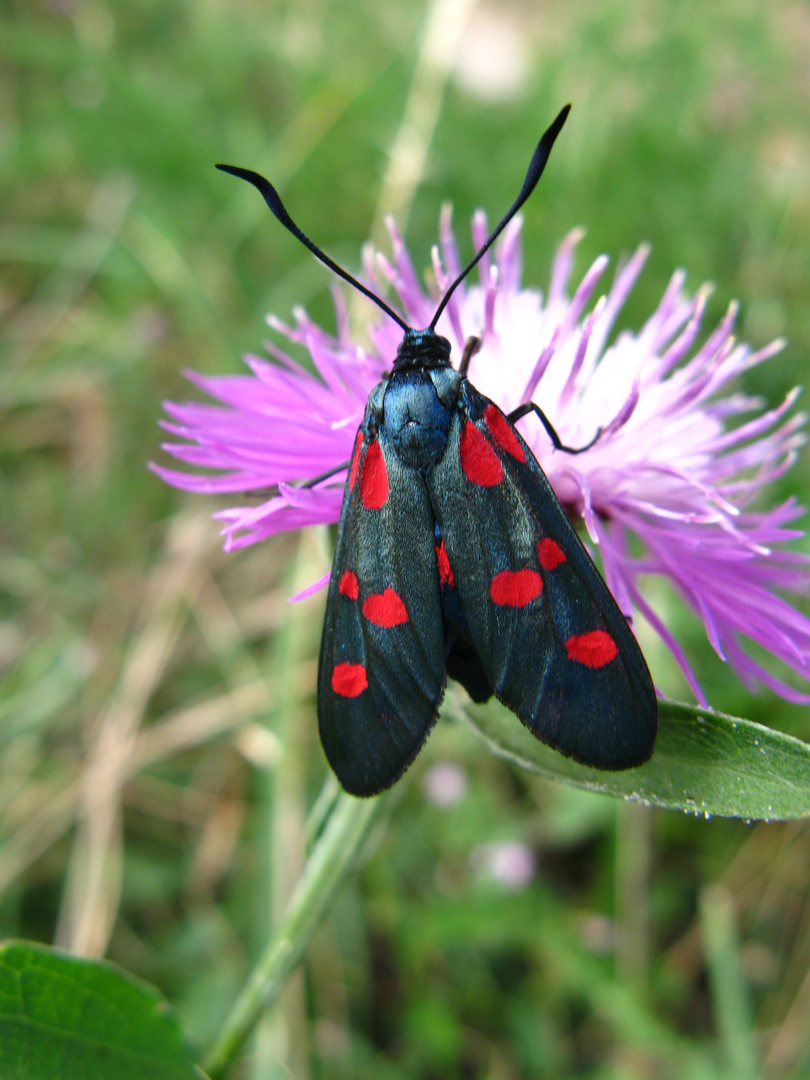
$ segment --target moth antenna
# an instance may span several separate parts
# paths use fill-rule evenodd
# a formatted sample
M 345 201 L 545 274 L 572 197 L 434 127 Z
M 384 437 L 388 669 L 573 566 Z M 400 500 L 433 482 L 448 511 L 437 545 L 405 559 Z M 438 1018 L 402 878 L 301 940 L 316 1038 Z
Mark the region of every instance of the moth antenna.
M 251 170 L 224 164 L 217 164 L 216 168 L 251 183 L 260 193 L 277 220 L 305 246 L 323 263 L 336 274 L 371 300 L 390 317 L 407 333 L 411 328 L 388 304 L 337 264 L 316 245 L 295 223 L 286 210 L 279 195 L 271 183 L 259 174 Z
M 554 143 L 567 118 L 571 105 L 567 104 L 542 136 L 535 150 L 520 192 L 507 212 L 474 257 L 461 272 L 446 291 L 436 311 L 428 329 L 433 330 L 455 289 L 475 266 L 532 193 L 542 174 Z

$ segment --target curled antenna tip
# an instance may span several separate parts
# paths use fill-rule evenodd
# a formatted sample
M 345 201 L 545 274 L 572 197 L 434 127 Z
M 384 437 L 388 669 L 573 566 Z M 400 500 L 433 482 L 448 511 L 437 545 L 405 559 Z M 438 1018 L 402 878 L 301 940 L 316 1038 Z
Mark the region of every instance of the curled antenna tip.
M 519 194 L 507 212 L 472 259 L 447 289 L 438 307 L 430 324 L 430 329 L 434 329 L 454 290 L 474 267 L 533 192 L 543 172 L 555 141 L 566 120 L 572 106 L 568 103 L 560 111 L 555 119 L 541 137 L 535 149 Z
M 297 226 L 287 211 L 278 193 L 271 183 L 259 174 L 249 169 L 218 163 L 215 168 L 251 183 L 259 192 L 278 221 L 323 263 L 336 274 L 366 296 L 407 332 L 410 328 L 403 318 L 379 297 L 331 259 Z

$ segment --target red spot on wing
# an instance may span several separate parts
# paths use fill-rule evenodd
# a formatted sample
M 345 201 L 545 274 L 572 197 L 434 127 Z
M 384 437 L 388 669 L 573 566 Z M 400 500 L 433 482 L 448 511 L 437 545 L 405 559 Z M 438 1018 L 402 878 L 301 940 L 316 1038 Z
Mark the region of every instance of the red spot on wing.
M 360 457 L 360 452 L 363 436 L 362 428 L 357 433 L 352 457 L 349 480 L 349 487 L 352 491 L 355 485 Z
M 500 606 L 523 607 L 541 594 L 543 583 L 541 575 L 536 571 L 528 569 L 522 569 L 517 571 L 503 570 L 493 578 L 490 588 L 490 595 L 494 603 Z
M 339 585 L 339 593 L 355 601 L 358 597 L 358 580 L 356 574 L 350 570 L 346 570 L 341 577 Z
M 454 588 L 455 584 L 445 545 L 443 538 L 441 544 L 435 547 L 440 585 L 441 587 Z
M 556 542 L 549 538 L 545 538 L 537 543 L 537 549 L 539 562 L 542 568 L 548 570 L 553 570 L 560 564 L 566 561 L 566 556 L 564 552 Z
M 484 419 L 494 438 L 500 447 L 520 462 L 525 462 L 526 458 L 524 450 L 513 427 L 499 409 L 493 404 L 489 404 L 484 411 Z
M 408 622 L 408 615 L 404 602 L 394 589 L 388 586 L 382 594 L 372 594 L 365 599 L 362 610 L 365 617 L 374 624 L 385 628 L 389 628 Z
M 579 635 L 574 635 L 566 641 L 566 646 L 568 658 L 591 668 L 599 668 L 604 666 L 614 659 L 618 652 L 618 648 L 612 637 L 604 630 L 599 629 Z
M 343 697 L 351 698 L 358 697 L 368 686 L 365 666 L 342 661 L 334 667 L 332 675 L 332 687 L 335 693 Z
M 467 420 L 461 433 L 459 450 L 462 468 L 467 479 L 480 486 L 488 487 L 498 485 L 503 480 L 503 469 L 500 461 L 492 446 L 483 433 L 471 422 Z
M 381 508 L 387 500 L 389 492 L 389 485 L 384 458 L 378 442 L 376 440 L 370 443 L 366 452 L 360 476 L 360 491 L 363 504 L 367 509 L 376 510 Z

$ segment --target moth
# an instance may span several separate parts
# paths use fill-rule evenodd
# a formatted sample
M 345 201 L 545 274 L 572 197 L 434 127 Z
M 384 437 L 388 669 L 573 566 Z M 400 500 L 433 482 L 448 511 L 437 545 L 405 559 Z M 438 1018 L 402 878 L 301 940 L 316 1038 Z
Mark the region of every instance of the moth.
M 318 672 L 318 723 L 325 755 L 346 792 L 367 797 L 391 787 L 416 757 L 437 718 L 448 675 L 461 684 L 475 703 L 497 697 L 539 739 L 582 764 L 611 771 L 637 766 L 651 757 L 657 730 L 657 701 L 650 674 L 633 632 L 574 529 L 535 457 L 515 426 L 529 412 L 537 414 L 558 452 L 581 453 L 564 445 L 540 407 L 529 401 L 507 414 L 473 387 L 466 374 L 479 339 L 470 338 L 457 368 L 452 365 L 450 343 L 434 329 L 450 297 L 535 189 L 571 106 L 565 106 L 539 141 L 517 198 L 475 256 L 445 292 L 427 329 L 413 329 L 384 301 L 332 261 L 293 222 L 272 185 L 256 172 L 228 165 L 216 166 L 255 185 L 277 219 L 329 268 L 367 296 L 402 328 L 404 334 L 390 372 L 370 393 L 350 460 L 311 484 L 348 467 L 327 601 Z

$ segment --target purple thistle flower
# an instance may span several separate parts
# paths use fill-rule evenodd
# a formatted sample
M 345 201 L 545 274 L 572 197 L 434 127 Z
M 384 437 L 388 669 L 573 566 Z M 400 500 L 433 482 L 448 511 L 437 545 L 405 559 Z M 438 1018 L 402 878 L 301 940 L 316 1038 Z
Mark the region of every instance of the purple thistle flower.
M 703 343 L 696 346 L 708 290 L 686 296 L 683 272 L 675 272 L 655 312 L 638 332 L 610 333 L 649 253 L 644 246 L 618 271 L 610 289 L 586 312 L 609 259 L 598 257 L 571 296 L 568 289 L 579 232 L 572 232 L 555 252 L 548 295 L 521 287 L 521 222 L 515 219 L 479 265 L 477 285 L 465 281 L 453 295 L 437 326 L 458 359 L 468 335 L 480 335 L 483 344 L 468 373 L 475 386 L 507 412 L 533 399 L 551 419 L 564 445 L 583 446 L 602 430 L 592 448 L 574 458 L 556 450 L 532 413 L 518 423 L 568 514 L 581 519 L 600 552 L 606 580 L 624 613 L 641 612 L 667 644 L 701 704 L 706 701 L 681 649 L 643 595 L 638 582 L 642 574 L 664 575 L 703 620 L 710 643 L 750 687 L 757 679 L 790 701 L 809 702 L 810 698 L 770 674 L 745 650 L 748 641 L 767 650 L 806 678 L 810 677 L 810 623 L 783 596 L 808 590 L 808 558 L 784 546 L 804 533 L 791 526 L 804 511 L 793 498 L 768 511 L 748 509 L 762 491 L 792 465 L 804 440 L 804 414 L 788 415 L 796 390 L 777 408 L 761 413 L 762 401 L 726 387 L 742 372 L 769 359 L 784 347 L 779 340 L 756 352 L 734 340 L 735 304 Z M 184 442 L 165 444 L 166 451 L 203 474 L 152 467 L 165 481 L 187 490 L 209 493 L 278 491 L 256 504 L 219 511 L 228 550 L 255 543 L 283 530 L 338 521 L 346 470 L 308 488 L 295 485 L 348 463 L 369 392 L 390 368 L 402 330 L 386 317 L 371 326 L 369 351 L 352 343 L 342 293 L 334 290 L 338 335 L 330 335 L 297 310 L 295 328 L 269 318 L 272 328 L 308 351 L 317 374 L 310 373 L 274 344 L 267 345 L 274 362 L 247 356 L 251 374 L 213 378 L 188 372 L 189 379 L 221 404 L 166 403 L 167 431 Z M 424 291 L 399 234 L 389 222 L 394 262 L 368 254 L 364 271 L 373 288 L 389 282 L 398 293 L 406 322 L 417 328 L 429 324 L 438 301 Z M 443 214 L 434 265 L 439 296 L 461 268 L 449 215 Z M 488 235 L 485 216 L 479 212 L 472 221 L 473 246 L 477 250 Z

